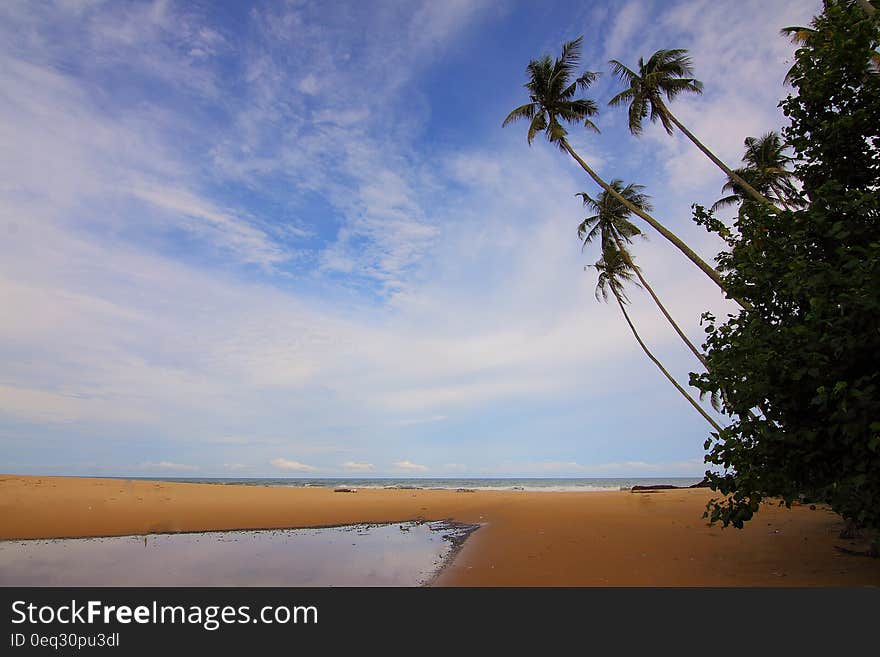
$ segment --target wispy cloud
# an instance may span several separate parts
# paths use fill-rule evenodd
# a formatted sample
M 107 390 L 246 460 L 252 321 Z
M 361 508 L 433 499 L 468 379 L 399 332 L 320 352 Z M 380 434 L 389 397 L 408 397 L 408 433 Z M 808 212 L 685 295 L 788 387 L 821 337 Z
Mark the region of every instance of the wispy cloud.
M 192 465 L 167 461 L 162 461 L 155 463 L 146 462 L 140 465 L 144 470 L 152 470 L 176 472 L 194 472 L 200 470 L 199 466 Z
M 186 190 L 139 186 L 130 190 L 131 195 L 136 198 L 145 201 L 162 210 L 176 225 L 208 240 L 240 257 L 242 261 L 256 263 L 267 267 L 285 261 L 288 257 L 279 244 L 275 243 L 270 236 L 243 219 L 216 207 Z
M 414 463 L 408 460 L 402 460 L 393 463 L 393 466 L 398 469 L 403 471 L 414 472 L 426 472 L 429 468 L 425 465 Z
M 593 301 L 594 275 L 582 269 L 596 254 L 581 250 L 574 233 L 582 211 L 573 194 L 589 188 L 578 167 L 544 144 L 528 147 L 522 130 L 499 130 L 497 99 L 480 96 L 487 74 L 470 65 L 501 39 L 486 39 L 480 30 L 509 30 L 522 18 L 514 6 L 501 22 L 495 2 L 426 2 L 378 5 L 268 2 L 245 8 L 225 22 L 209 6 L 160 1 L 139 3 L 1 3 L 0 19 L 0 305 L 0 442 L 12 461 L 37 469 L 48 457 L 94 463 L 96 452 L 115 464 L 187 462 L 198 449 L 201 472 L 367 472 L 380 472 L 389 462 L 397 472 L 440 472 L 448 461 L 472 469 L 480 463 L 667 463 L 699 453 L 704 428 L 629 339 L 616 309 Z M 633 53 L 677 45 L 691 48 L 708 93 L 675 105 L 684 120 L 726 157 L 737 157 L 743 136 L 778 121 L 775 104 L 789 46 L 774 34 L 782 24 L 803 21 L 810 8 L 789 2 L 738 11 L 697 1 L 643 11 L 607 5 L 610 40 L 587 47 L 597 69 L 605 48 Z M 688 220 L 690 201 L 712 201 L 721 177 L 689 144 L 652 130 L 640 141 L 616 131 L 612 115 L 602 114 L 603 135 L 571 134 L 601 171 L 649 184 L 664 220 L 707 258 L 718 245 Z M 699 312 L 725 309 L 715 289 L 655 235 L 636 254 L 672 312 L 699 342 Z M 645 296 L 634 291 L 632 315 L 650 344 L 682 379 L 696 366 Z M 512 63 L 505 51 L 494 74 L 520 95 L 524 61 Z M 518 36 L 530 43 L 547 39 L 520 24 Z M 462 80 L 451 90 L 443 75 Z M 467 115 L 455 110 L 467 98 Z
M 638 57 L 647 58 L 659 48 L 687 48 L 695 64 L 695 74 L 704 84 L 705 91 L 701 97 L 683 96 L 669 107 L 706 145 L 731 166 L 738 166 L 744 148 L 742 141 L 745 136 L 756 136 L 782 123 L 777 103 L 782 91 L 782 76 L 792 55 L 792 45 L 778 35 L 780 27 L 805 21 L 811 10 L 819 10 L 819 2 L 787 0 L 769 4 L 755 0 L 738 3 L 734 12 L 729 3 L 707 0 L 690 0 L 671 5 L 654 14 L 641 2 L 630 2 L 610 20 L 614 26 L 605 41 L 606 54 L 635 68 Z M 664 164 L 668 179 L 689 198 L 713 182 L 719 190 L 724 181 L 723 174 L 681 134 L 669 138 L 659 125 L 646 130 L 647 148 L 656 153 L 652 158 Z
M 371 463 L 348 461 L 344 463 L 343 462 L 342 467 L 347 470 L 358 471 L 370 471 L 374 469 L 374 465 Z
M 404 418 L 391 421 L 390 424 L 396 426 L 409 426 L 439 422 L 446 420 L 448 416 L 442 415 L 433 415 L 433 416 L 410 418 Z
M 293 460 L 280 457 L 273 459 L 270 463 L 276 468 L 289 471 L 312 472 L 317 471 L 316 467 Z

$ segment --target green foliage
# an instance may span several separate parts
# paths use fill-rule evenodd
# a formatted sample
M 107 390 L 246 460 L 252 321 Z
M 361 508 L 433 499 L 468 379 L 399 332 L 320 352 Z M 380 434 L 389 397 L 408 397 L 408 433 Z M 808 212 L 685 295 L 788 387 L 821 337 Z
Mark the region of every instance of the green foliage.
M 563 150 L 567 131 L 562 123 L 582 123 L 588 129 L 599 132 L 591 118 L 599 112 L 595 102 L 589 99 L 574 97 L 578 91 L 585 91 L 598 77 L 597 73 L 587 71 L 575 78 L 580 60 L 581 37 L 563 44 L 561 55 L 554 60 L 549 55 L 530 61 L 527 67 L 528 82 L 524 85 L 529 93 L 530 102 L 512 110 L 504 120 L 502 127 L 519 120 L 529 120 L 527 138 L 530 145 L 538 132 L 543 132 L 548 140 Z
M 823 13 L 805 30 L 789 78 L 796 91 L 780 104 L 790 123 L 782 135 L 794 151 L 795 171 L 803 186 L 804 209 L 778 211 L 744 197 L 733 231 L 726 231 L 707 209 L 695 205 L 695 220 L 725 238 L 728 248 L 717 257 L 727 288 L 754 308 L 720 320 L 704 314 L 709 373 L 691 375 L 691 383 L 707 393 L 724 391 L 724 408 L 735 420 L 706 444 L 710 484 L 725 497 L 709 504 L 709 519 L 738 527 L 751 518 L 763 498 L 774 495 L 789 504 L 801 495 L 824 498 L 844 517 L 868 527 L 880 527 L 880 277 L 880 77 L 874 64 L 880 33 L 877 22 L 866 17 L 858 2 L 827 0 Z
M 626 283 L 638 285 L 634 280 L 633 265 L 612 242 L 603 247 L 602 257 L 593 265 L 599 274 L 595 294 L 597 300 L 607 301 L 610 293 L 622 304 L 629 303 L 625 291 Z
M 792 158 L 784 153 L 788 147 L 777 132 L 772 131 L 758 138 L 746 136 L 744 143 L 746 149 L 743 159 L 746 166 L 733 171 L 765 197 L 786 209 L 803 207 L 805 204 L 794 183 L 795 175 L 789 168 Z M 728 195 L 720 199 L 712 206 L 713 210 L 729 205 L 740 203 L 747 194 L 734 178 L 729 178 L 723 189 Z
M 673 123 L 663 101 L 664 96 L 669 102 L 682 93 L 702 93 L 702 83 L 693 78 L 693 65 L 685 49 L 673 49 L 669 50 L 658 50 L 646 62 L 640 57 L 637 71 L 632 70 L 616 59 L 610 60 L 612 71 L 620 80 L 629 86 L 611 99 L 608 105 L 617 106 L 628 104 L 629 128 L 634 135 L 642 134 L 643 120 L 649 117 L 652 122 L 659 121 L 669 135 L 673 133 Z
M 634 238 L 642 235 L 642 231 L 628 220 L 633 212 L 614 196 L 603 190 L 596 199 L 584 192 L 578 193 L 577 196 L 581 197 L 585 208 L 594 213 L 583 220 L 578 228 L 578 236 L 585 246 L 598 237 L 601 241 L 602 251 L 615 245 L 616 240 L 622 243 L 615 248 L 624 249 L 623 244 L 631 244 Z M 609 183 L 610 187 L 631 204 L 645 211 L 653 210 L 649 195 L 643 193 L 644 186 L 632 182 L 624 186 L 622 179 L 614 179 Z

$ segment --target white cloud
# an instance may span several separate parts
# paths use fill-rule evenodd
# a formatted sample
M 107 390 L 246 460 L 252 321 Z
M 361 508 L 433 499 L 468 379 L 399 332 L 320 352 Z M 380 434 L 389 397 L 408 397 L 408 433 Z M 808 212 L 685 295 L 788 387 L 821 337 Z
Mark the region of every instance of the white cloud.
M 105 72 L 146 75 L 173 96 L 128 104 L 100 82 L 57 66 L 59 50 L 39 35 L 59 20 L 34 5 L 3 5 L 12 18 L 0 30 L 9 46 L 0 55 L 0 304 L 8 310 L 0 327 L 0 417 L 43 427 L 64 422 L 90 442 L 96 428 L 116 442 L 137 444 L 130 427 L 185 445 L 212 442 L 218 463 L 238 464 L 255 471 L 269 463 L 328 470 L 319 453 L 351 453 L 351 464 L 386 463 L 401 452 L 427 464 L 464 457 L 414 449 L 402 436 L 462 434 L 461 417 L 502 406 L 540 417 L 551 404 L 589 412 L 594 398 L 609 399 L 647 381 L 666 385 L 631 340 L 616 308 L 593 301 L 594 274 L 582 270 L 596 255 L 579 251 L 574 232 L 582 209 L 572 195 L 588 186 L 578 166 L 542 143 L 527 148 L 523 132 L 511 129 L 451 150 L 419 151 L 417 139 L 430 124 L 430 110 L 417 76 L 485 14 L 482 3 L 385 4 L 361 29 L 363 44 L 336 39 L 363 16 L 338 12 L 318 22 L 308 5 L 276 5 L 267 17 L 256 11 L 253 40 L 236 44 L 242 65 L 241 94 L 215 94 L 226 82 L 211 58 L 232 43 L 171 3 L 64 15 L 76 26 L 58 48 L 93 43 Z M 711 2 L 689 17 L 677 6 L 664 10 L 658 24 L 686 35 L 681 44 L 658 43 L 664 29 L 640 30 L 629 4 L 619 17 L 617 35 L 627 52 L 677 44 L 691 48 L 708 92 L 704 99 L 682 99 L 674 108 L 714 149 L 735 158 L 744 134 L 775 118 L 776 86 L 757 99 L 744 81 L 751 75 L 763 85 L 784 73 L 785 42 L 770 44 L 794 5 L 787 2 L 756 28 L 754 7 L 728 20 Z M 718 245 L 689 221 L 688 204 L 721 179 L 695 148 L 657 132 L 602 152 L 597 136 L 572 136 L 590 162 L 612 175 L 633 158 L 658 197 L 659 216 L 707 258 Z M 638 260 L 674 315 L 699 342 L 698 312 L 725 308 L 716 290 L 657 235 L 637 247 Z M 632 313 L 645 339 L 682 379 L 694 366 L 647 298 L 634 290 Z M 677 418 L 692 411 L 671 390 L 659 406 Z M 237 208 L 236 193 L 254 198 L 271 209 Z M 553 454 L 555 464 L 586 462 L 582 454 Z M 328 206 L 308 216 L 303 199 L 314 196 Z M 315 242 L 298 269 L 298 239 Z M 405 459 L 394 466 L 414 473 L 424 467 Z M 75 49 L 71 60 L 91 62 L 90 53 Z M 295 453 L 315 466 L 275 457 Z M 717 92 L 730 76 L 730 94 Z
M 199 466 L 179 463 L 168 461 L 159 461 L 161 462 L 153 463 L 149 462 L 141 464 L 141 467 L 147 470 L 159 470 L 177 472 L 192 472 L 200 470 Z
M 394 467 L 400 470 L 414 472 L 425 472 L 429 469 L 427 466 L 415 463 L 408 460 L 402 460 L 393 463 Z
M 0 385 L 0 417 L 5 416 L 26 422 L 47 423 L 71 423 L 100 418 L 108 422 L 129 423 L 146 421 L 150 417 L 135 406 L 120 407 L 112 398 L 103 398 L 75 388 L 69 388 L 56 391 L 52 390 L 43 390 L 18 386 Z
M 409 418 L 404 418 L 391 421 L 390 424 L 394 426 L 410 426 L 424 424 L 429 424 L 437 422 L 441 422 L 447 419 L 447 416 L 443 415 L 433 415 L 433 416 Z
M 605 60 L 614 58 L 622 61 L 623 53 L 633 51 L 624 49 L 638 33 L 640 39 L 644 33 L 645 23 L 651 19 L 651 3 L 644 0 L 631 0 L 624 5 L 615 7 L 612 25 L 605 38 Z
M 240 256 L 243 261 L 269 266 L 285 261 L 289 256 L 264 232 L 229 212 L 217 208 L 187 190 L 140 186 L 130 190 L 131 195 L 164 210 L 177 225 L 207 238 L 223 248 L 228 249 Z
M 279 438 L 265 438 L 249 436 L 223 436 L 209 438 L 204 442 L 220 445 L 251 446 L 274 445 L 279 445 L 289 441 Z
M 742 139 L 776 129 L 783 121 L 776 104 L 783 93 L 782 80 L 793 51 L 792 45 L 778 34 L 781 26 L 807 23 L 811 15 L 820 9 L 816 1 L 790 0 L 768 3 L 757 0 L 737 3 L 733 12 L 731 3 L 707 0 L 663 4 L 656 16 L 645 10 L 643 3 L 631 2 L 618 13 L 606 43 L 607 57 L 613 57 L 635 69 L 638 57 L 647 58 L 659 48 L 686 48 L 694 63 L 695 76 L 705 84 L 703 96 L 683 95 L 670 105 L 671 110 L 711 151 L 732 168 L 738 166 L 744 149 Z M 725 175 L 683 135 L 668 136 L 659 124 L 650 126 L 646 119 L 645 149 L 654 153 L 653 158 L 664 166 L 678 193 L 692 200 L 694 193 L 712 184 L 720 191 Z M 609 112 L 623 114 L 624 109 L 607 108 Z
M 644 461 L 626 461 L 591 464 L 586 464 L 573 461 L 543 461 L 525 462 L 507 461 L 488 467 L 466 468 L 465 472 L 477 476 L 508 475 L 513 473 L 519 476 L 548 477 L 658 477 L 667 476 L 698 477 L 707 469 L 701 458 L 684 460 L 648 462 Z
M 314 74 L 309 74 L 302 79 L 297 85 L 298 90 L 308 95 L 313 95 L 317 94 L 320 88 L 319 85 L 318 80 Z
M 392 412 L 429 410 L 439 408 L 452 408 L 464 405 L 469 406 L 479 406 L 489 401 L 532 394 L 543 395 L 549 390 L 557 390 L 565 385 L 560 381 L 552 377 L 547 377 L 542 380 L 531 378 L 520 380 L 499 380 L 494 377 L 487 381 L 469 382 L 465 383 L 461 382 L 445 386 L 425 385 L 417 388 L 409 386 L 399 390 L 387 391 L 373 397 L 375 403 Z
M 348 470 L 361 471 L 369 471 L 374 469 L 374 465 L 371 463 L 348 461 L 344 463 L 343 462 L 342 467 Z
M 303 192 L 316 192 L 329 201 L 343 219 L 335 238 L 318 256 L 322 273 L 347 275 L 354 281 L 377 282 L 390 294 L 400 289 L 425 257 L 440 233 L 424 204 L 424 190 L 432 178 L 422 174 L 410 151 L 414 137 L 423 129 L 413 109 L 425 103 L 417 90 L 406 88 L 405 110 L 400 112 L 400 89 L 492 8 L 489 2 L 424 2 L 368 8 L 359 6 L 337 11 L 310 3 L 294 6 L 268 6 L 251 12 L 262 40 L 248 55 L 250 78 L 249 96 L 237 111 L 235 139 L 223 139 L 213 151 L 215 164 L 228 175 L 238 176 L 257 186 L 266 177 L 281 176 Z M 307 76 L 284 67 L 293 53 L 308 71 Z M 349 42 L 335 37 L 352 31 L 365 37 Z M 298 89 L 308 100 L 291 96 L 291 89 Z M 286 126 L 283 137 L 277 136 L 279 122 Z
M 292 471 L 311 472 L 316 471 L 317 467 L 280 457 L 274 459 L 269 463 L 279 469 Z

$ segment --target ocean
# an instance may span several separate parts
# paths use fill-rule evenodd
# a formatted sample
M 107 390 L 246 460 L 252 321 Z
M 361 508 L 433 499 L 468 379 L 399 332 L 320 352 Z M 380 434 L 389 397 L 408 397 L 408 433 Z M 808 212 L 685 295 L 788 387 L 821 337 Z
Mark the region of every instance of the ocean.
M 492 490 L 514 490 L 548 492 L 593 492 L 627 490 L 636 485 L 662 485 L 689 486 L 701 481 L 703 477 L 636 477 L 592 478 L 350 478 L 346 477 L 330 478 L 209 478 L 179 477 L 140 477 L 144 479 L 158 481 L 268 486 L 379 488 L 457 489 Z

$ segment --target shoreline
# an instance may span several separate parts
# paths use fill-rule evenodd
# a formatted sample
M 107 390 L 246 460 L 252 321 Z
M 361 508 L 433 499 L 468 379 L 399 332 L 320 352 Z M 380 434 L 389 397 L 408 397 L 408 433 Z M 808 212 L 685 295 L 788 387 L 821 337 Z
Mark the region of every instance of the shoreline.
M 790 509 L 767 504 L 744 530 L 709 528 L 700 516 L 713 491 L 702 489 L 669 489 L 642 496 L 628 491 L 552 492 L 481 490 L 466 493 L 448 489 L 358 489 L 357 493 L 337 493 L 320 487 L 183 483 L 148 480 L 0 475 L 0 539 L 19 540 L 213 531 L 284 529 L 415 521 L 447 521 L 480 526 L 459 547 L 431 583 L 445 586 L 880 586 L 880 560 L 842 554 L 835 545 L 853 545 L 836 537 L 843 522 L 827 509 L 796 506 Z
M 444 520 L 443 522 L 450 526 L 458 527 L 462 533 L 457 534 L 452 537 L 447 539 L 450 543 L 449 551 L 442 560 L 438 567 L 434 569 L 433 574 L 420 585 L 423 587 L 428 587 L 435 586 L 440 578 L 451 566 L 455 561 L 467 543 L 470 538 L 483 528 L 483 524 L 472 524 L 462 523 L 452 520 Z
M 447 477 L 438 478 L 382 477 L 367 478 L 353 477 L 310 478 L 306 477 L 248 477 L 244 478 L 228 477 L 110 476 L 50 475 L 13 475 L 0 473 L 0 477 L 28 477 L 35 478 L 112 480 L 228 486 L 249 486 L 279 488 L 333 488 L 346 487 L 369 490 L 432 490 L 466 492 L 486 491 L 533 492 L 563 493 L 568 492 L 607 492 L 660 489 L 685 489 L 703 487 L 703 477 L 589 477 L 567 478 L 539 477 L 471 478 Z M 436 485 L 442 481 L 446 485 Z M 537 485 L 540 481 L 547 485 Z

